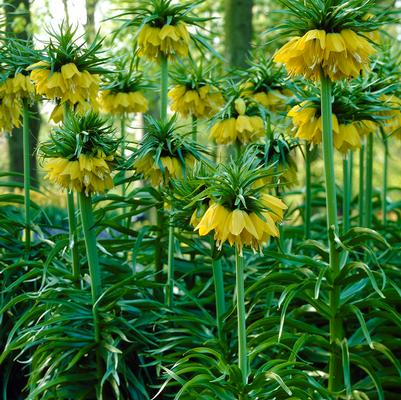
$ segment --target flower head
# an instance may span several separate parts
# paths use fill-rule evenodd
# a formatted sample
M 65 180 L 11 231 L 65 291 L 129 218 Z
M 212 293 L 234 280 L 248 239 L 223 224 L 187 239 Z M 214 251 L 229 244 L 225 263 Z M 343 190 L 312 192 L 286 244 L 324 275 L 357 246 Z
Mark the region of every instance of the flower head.
M 313 80 L 319 80 L 321 71 L 333 81 L 348 78 L 357 78 L 361 72 L 369 67 L 370 58 L 376 51 L 373 43 L 368 36 L 370 32 L 376 32 L 379 27 L 390 20 L 384 8 L 371 13 L 375 2 L 361 2 L 357 0 L 341 0 L 334 2 L 322 2 L 315 0 L 294 0 L 288 8 L 287 13 L 289 17 L 280 27 L 284 34 L 293 36 L 286 44 L 277 51 L 273 61 L 284 64 L 290 76 L 302 75 Z
M 75 37 L 77 31 L 68 26 L 61 24 L 59 33 L 51 32 L 51 40 L 42 51 L 40 58 L 41 60 L 29 66 L 31 73 L 31 79 L 35 84 L 37 93 L 51 100 L 56 100 L 63 104 L 65 103 L 71 106 L 78 104 L 89 103 L 89 104 L 96 103 L 96 99 L 98 94 L 100 81 L 100 73 L 108 72 L 99 66 L 104 60 L 99 56 L 101 41 L 97 36 L 91 45 L 87 46 L 78 43 L 79 38 Z
M 95 113 L 91 112 L 81 116 L 68 113 L 62 126 L 53 131 L 49 140 L 40 146 L 40 153 L 44 161 L 44 169 L 47 173 L 46 178 L 64 188 L 68 190 L 83 192 L 87 195 L 94 193 L 101 193 L 113 187 L 112 174 L 117 157 L 116 153 L 119 142 L 113 138 L 113 129 Z
M 145 133 L 138 150 L 134 156 L 133 167 L 138 173 L 143 174 L 146 179 L 149 179 L 154 186 L 161 185 L 167 185 L 171 178 L 180 178 L 186 173 L 186 169 L 192 166 L 195 159 L 201 159 L 201 153 L 206 151 L 203 147 L 189 140 L 186 136 L 178 132 L 179 127 L 176 124 L 176 116 L 172 117 L 169 121 L 165 122 L 159 121 L 149 116 L 146 116 L 146 122 Z
M 266 187 L 256 184 L 271 172 L 261 167 L 256 158 L 255 150 L 252 148 L 247 151 L 238 160 L 232 160 L 229 166 L 220 166 L 204 194 L 210 198 L 209 206 L 195 228 L 201 236 L 212 232 L 219 248 L 226 242 L 242 251 L 243 246 L 251 247 L 255 251 L 260 250 L 270 237 L 278 237 L 279 233 L 276 223 L 282 220 L 286 206 L 281 200 L 269 194 Z

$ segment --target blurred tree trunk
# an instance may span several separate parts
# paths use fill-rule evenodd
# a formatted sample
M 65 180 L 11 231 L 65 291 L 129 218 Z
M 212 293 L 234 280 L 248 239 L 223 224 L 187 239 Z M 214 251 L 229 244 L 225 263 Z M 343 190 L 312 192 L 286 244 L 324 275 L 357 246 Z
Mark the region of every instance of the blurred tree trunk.
M 246 61 L 251 49 L 252 31 L 252 16 L 253 0 L 225 0 L 225 33 L 226 41 L 225 45 L 226 49 L 226 57 L 229 63 L 233 67 L 246 67 Z
M 13 20 L 18 17 L 14 14 L 18 7 L 23 7 L 25 11 L 24 15 L 19 14 L 27 21 L 25 27 L 29 27 L 31 22 L 30 8 L 30 4 L 29 0 L 7 0 L 4 6 L 6 17 L 7 32 L 12 35 L 20 39 L 27 40 L 29 36 L 25 28 L 22 32 L 14 33 L 13 30 Z M 23 146 L 22 128 L 14 128 L 8 139 L 9 165 L 9 170 L 13 172 L 23 173 L 23 154 L 22 150 Z M 39 113 L 38 104 L 34 103 L 29 110 L 31 114 L 30 123 L 30 139 L 31 170 L 32 186 L 37 186 L 37 165 L 35 151 L 37 145 L 41 122 Z M 23 177 L 17 179 L 17 180 L 23 182 Z
M 89 41 L 93 41 L 94 38 L 96 34 L 95 14 L 97 5 L 99 0 L 86 0 L 86 8 L 87 18 L 86 25 L 85 30 L 86 28 L 86 34 Z

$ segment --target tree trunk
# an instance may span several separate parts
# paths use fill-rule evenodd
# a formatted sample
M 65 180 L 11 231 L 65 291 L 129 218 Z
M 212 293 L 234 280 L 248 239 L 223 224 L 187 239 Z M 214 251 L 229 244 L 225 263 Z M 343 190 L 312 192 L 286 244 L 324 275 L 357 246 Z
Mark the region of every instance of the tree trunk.
M 92 42 L 96 34 L 95 14 L 98 1 L 99 0 L 86 0 L 86 7 L 87 19 L 85 28 L 87 37 L 90 42 Z
M 241 68 L 246 66 L 246 61 L 251 49 L 252 31 L 252 16 L 253 0 L 225 0 L 226 9 L 225 18 L 226 51 L 226 56 L 229 63 L 233 67 L 239 67 Z
M 23 151 L 22 153 L 23 141 L 22 128 L 14 128 L 8 139 L 9 165 L 9 170 L 12 172 L 17 172 L 23 174 Z M 30 119 L 30 144 L 31 150 L 30 154 L 31 158 L 31 172 L 32 186 L 37 186 L 37 168 L 36 155 L 34 152 L 37 146 L 39 133 L 41 122 L 37 103 L 33 103 L 30 107 L 31 118 Z M 26 20 L 28 27 L 31 22 L 30 7 L 30 0 L 8 0 L 4 6 L 6 18 L 7 31 L 9 35 L 13 35 L 18 38 L 24 40 L 28 40 L 28 35 L 26 29 L 18 33 L 13 33 L 13 22 L 17 15 L 12 15 L 22 3 L 26 12 L 23 16 Z M 13 180 L 23 181 L 22 175 L 20 178 L 13 178 Z

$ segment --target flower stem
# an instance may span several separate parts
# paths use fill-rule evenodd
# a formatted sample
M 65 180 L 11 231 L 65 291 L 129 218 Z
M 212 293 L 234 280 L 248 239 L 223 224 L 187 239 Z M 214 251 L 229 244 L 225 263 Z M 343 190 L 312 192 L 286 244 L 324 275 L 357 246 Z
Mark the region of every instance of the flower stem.
M 126 135 L 125 130 L 125 117 L 126 116 L 122 115 L 120 121 L 120 133 L 121 137 L 120 148 L 121 155 L 125 160 L 125 149 L 126 145 L 125 136 Z M 126 187 L 125 182 L 123 182 L 122 186 L 122 194 L 124 198 L 126 194 Z M 123 181 L 125 180 L 125 170 L 123 170 L 122 173 L 122 177 Z
M 80 269 L 78 248 L 77 243 L 78 239 L 77 230 L 77 226 L 75 213 L 74 194 L 71 190 L 67 194 L 67 207 L 69 227 L 69 243 L 71 251 L 72 265 L 72 273 L 73 281 L 77 284 L 79 284 L 80 274 Z
M 365 210 L 364 227 L 370 228 L 372 221 L 372 206 L 373 184 L 373 144 L 374 138 L 373 133 L 369 133 L 367 142 L 366 153 L 366 176 L 365 183 L 366 181 L 365 200 Z
M 197 131 L 198 121 L 196 116 L 192 116 L 192 140 L 195 142 L 197 142 Z
M 160 111 L 160 118 L 164 123 L 167 119 L 168 97 L 168 60 L 166 56 L 162 55 L 161 57 L 161 61 L 160 65 L 161 69 L 161 82 L 160 80 L 161 88 Z
M 359 151 L 359 225 L 363 227 L 364 220 L 364 216 L 365 212 L 364 210 L 364 206 L 365 180 L 365 168 L 364 164 L 365 154 L 365 144 L 363 143 Z
M 304 234 L 306 239 L 309 239 L 311 235 L 311 227 L 312 205 L 311 170 L 311 151 L 309 143 L 305 143 L 305 199 L 304 204 L 305 202 L 304 219 L 304 230 L 305 228 Z
M 329 296 L 329 305 L 331 313 L 329 324 L 330 328 L 330 342 L 331 348 L 329 366 L 329 378 L 328 387 L 330 391 L 334 391 L 341 390 L 343 383 L 342 361 L 341 350 L 337 343 L 342 339 L 343 335 L 342 320 L 339 314 L 339 307 L 341 287 L 335 283 L 340 270 L 339 258 L 336 250 L 335 235 L 338 231 L 337 203 L 336 198 L 336 190 L 334 168 L 334 152 L 333 141 L 332 118 L 332 85 L 330 79 L 326 77 L 322 70 L 321 75 L 321 104 L 323 128 L 323 154 L 325 175 L 326 191 L 327 221 L 329 248 L 330 275 L 332 286 Z
M 243 384 L 247 384 L 248 368 L 247 345 L 246 328 L 246 322 L 245 303 L 244 298 L 245 294 L 244 285 L 244 257 L 240 254 L 240 250 L 236 247 L 236 284 L 237 310 L 238 332 L 238 362 L 239 368 L 242 373 Z
M 168 263 L 167 278 L 166 297 L 166 301 L 167 305 L 171 307 L 174 301 L 174 257 L 174 230 L 173 219 L 170 215 L 170 220 L 168 236 Z
M 101 330 L 97 307 L 97 302 L 102 293 L 102 283 L 100 266 L 98 259 L 96 234 L 94 228 L 94 222 L 92 206 L 91 196 L 86 196 L 82 191 L 79 195 L 79 203 L 81 214 L 81 219 L 85 243 L 89 270 L 89 274 L 91 279 L 92 310 L 94 322 L 94 335 L 97 346 L 96 350 L 97 368 L 97 375 L 99 386 L 102 378 L 102 372 L 103 368 L 101 359 L 100 348 L 99 346 L 101 341 Z M 97 388 L 98 392 L 101 389 Z
M 382 197 L 383 195 L 382 204 L 382 219 L 383 225 L 386 225 L 387 221 L 387 203 L 388 181 L 388 167 L 389 151 L 387 138 L 385 135 L 383 139 L 384 151 L 384 156 L 383 177 L 383 190 Z
M 94 301 L 97 301 L 102 292 L 101 272 L 100 270 L 97 251 L 96 236 L 94 228 L 94 220 L 91 199 L 91 195 L 87 196 L 83 193 L 79 193 L 79 199 L 81 214 L 81 219 L 84 236 L 87 255 L 89 271 L 91 280 L 91 287 L 92 297 Z
M 30 142 L 29 133 L 30 135 L 29 126 L 29 114 L 28 103 L 27 99 L 23 99 L 23 149 L 24 171 L 24 197 L 25 219 L 25 250 L 29 252 L 31 244 L 31 231 L 30 224 L 31 226 L 30 205 L 31 202 L 30 197 L 30 185 L 31 181 L 30 172 Z
M 351 189 L 350 182 L 350 166 L 348 154 L 343 157 L 343 232 L 346 232 L 350 227 L 351 199 L 350 193 Z
M 216 318 L 218 334 L 219 339 L 222 340 L 223 338 L 222 334 L 223 322 L 223 316 L 225 312 L 225 303 L 224 282 L 224 278 L 222 266 L 221 259 L 212 259 L 213 278 L 214 278 L 216 305 Z
M 157 214 L 157 223 L 156 221 L 157 229 L 157 234 L 155 242 L 155 246 L 154 250 L 155 252 L 154 256 L 155 260 L 155 274 L 156 272 L 155 278 L 157 283 L 162 284 L 163 282 L 163 257 L 164 249 L 162 241 L 164 233 L 165 218 L 164 211 L 164 207 L 161 206 L 156 210 Z M 157 287 L 154 291 L 155 296 L 159 301 L 163 301 L 163 295 L 162 291 Z

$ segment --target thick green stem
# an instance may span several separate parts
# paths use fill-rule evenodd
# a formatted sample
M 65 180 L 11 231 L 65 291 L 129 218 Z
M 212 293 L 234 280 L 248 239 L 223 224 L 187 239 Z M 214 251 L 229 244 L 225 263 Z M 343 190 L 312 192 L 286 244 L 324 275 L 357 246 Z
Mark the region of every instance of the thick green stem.
M 98 259 L 96 234 L 94 228 L 94 222 L 91 199 L 91 195 L 87 196 L 83 193 L 79 193 L 79 197 L 81 213 L 81 219 L 87 255 L 88 264 L 91 281 L 91 289 L 93 301 L 96 302 L 102 293 L 102 288 L 101 273 Z
M 195 142 L 197 142 L 197 130 L 198 122 L 197 117 L 193 116 L 192 117 L 192 140 Z
M 126 137 L 125 128 L 125 115 L 122 115 L 120 121 L 120 133 L 121 137 L 120 148 L 121 155 L 125 160 L 125 150 L 126 144 L 125 135 Z M 125 182 L 123 182 L 122 186 L 122 194 L 124 198 L 126 194 L 126 186 Z M 125 180 L 125 170 L 123 170 L 122 173 L 122 177 L 123 181 Z
M 237 309 L 238 335 L 238 362 L 239 368 L 242 373 L 243 384 L 247 384 L 248 370 L 247 344 L 246 329 L 245 295 L 244 284 L 244 257 L 240 254 L 240 250 L 236 247 L 236 287 Z
M 222 340 L 223 338 L 222 334 L 223 326 L 223 316 L 225 312 L 225 303 L 224 282 L 224 278 L 222 266 L 221 259 L 212 259 L 212 264 L 213 274 L 215 289 L 216 313 L 216 318 L 218 334 L 219 339 Z
M 69 240 L 71 252 L 72 264 L 72 271 L 73 281 L 79 284 L 80 274 L 80 268 L 78 248 L 78 243 L 77 226 L 75 212 L 74 193 L 69 191 L 67 194 L 67 207 L 69 227 Z
M 383 195 L 382 202 L 382 217 L 383 225 L 386 225 L 387 221 L 387 203 L 388 181 L 388 167 L 389 153 L 387 137 L 384 137 L 383 143 L 384 145 L 384 156 L 383 177 L 383 190 L 382 197 Z
M 28 253 L 31 245 L 31 231 L 30 200 L 30 186 L 31 182 L 30 171 L 30 146 L 29 115 L 28 102 L 25 98 L 23 101 L 23 149 L 24 171 L 24 197 L 25 219 L 25 248 Z
M 332 128 L 332 106 L 331 81 L 321 72 L 321 105 L 323 129 L 323 154 L 325 174 L 327 215 L 327 221 L 329 248 L 330 274 L 333 286 L 330 292 L 329 299 L 331 315 L 329 323 L 330 329 L 330 342 L 331 346 L 329 366 L 329 378 L 328 387 L 330 391 L 337 391 L 342 389 L 343 385 L 343 379 L 341 350 L 337 343 L 343 338 L 342 320 L 338 313 L 339 309 L 341 287 L 334 283 L 340 271 L 339 257 L 337 253 L 334 234 L 338 233 L 338 225 L 334 161 L 333 133 Z
M 306 142 L 305 147 L 305 196 L 304 207 L 305 205 L 304 214 L 304 230 L 305 228 L 304 234 L 306 239 L 309 239 L 311 235 L 311 227 L 312 205 L 311 170 L 311 153 L 310 144 Z
M 173 219 L 174 218 L 170 217 L 169 231 L 168 240 L 168 262 L 167 277 L 166 298 L 166 302 L 168 306 L 172 306 L 174 299 L 174 291 L 173 293 L 174 285 L 174 230 Z
M 347 231 L 350 227 L 350 215 L 351 211 L 350 202 L 351 201 L 350 194 L 351 187 L 350 186 L 350 166 L 349 162 L 348 155 L 345 155 L 343 159 L 343 232 Z
M 362 145 L 359 151 L 359 225 L 363 227 L 364 220 L 364 216 L 365 212 L 364 208 L 365 204 L 364 205 L 365 191 L 365 161 L 364 163 L 365 155 L 365 144 L 362 144 Z
M 161 70 L 161 82 L 160 80 L 161 88 L 160 111 L 160 118 L 164 123 L 167 119 L 168 97 L 168 61 L 167 57 L 163 55 L 161 58 L 160 64 Z
M 155 274 L 156 272 L 155 278 L 157 283 L 163 283 L 163 256 L 164 250 L 162 241 L 163 241 L 164 230 L 165 220 L 164 207 L 157 208 L 157 234 L 155 242 L 155 249 L 154 247 L 155 252 L 154 256 L 155 260 Z M 163 301 L 163 295 L 162 291 L 157 287 L 154 292 L 155 296 L 158 300 Z
M 84 237 L 89 270 L 89 274 L 91 279 L 92 309 L 94 322 L 94 335 L 96 344 L 98 345 L 96 350 L 97 368 L 97 374 L 99 385 L 97 389 L 98 393 L 101 392 L 99 388 L 103 373 L 103 364 L 101 358 L 100 349 L 99 345 L 101 341 L 101 330 L 97 307 L 97 302 L 102 293 L 102 283 L 101 272 L 98 258 L 96 234 L 94 228 L 94 222 L 92 206 L 91 196 L 86 196 L 82 191 L 79 195 L 79 202 L 81 214 L 81 220 Z
M 374 137 L 372 132 L 368 136 L 366 151 L 366 176 L 365 180 L 366 184 L 365 197 L 365 210 L 364 227 L 370 228 L 372 221 L 372 214 L 373 180 L 373 143 Z

